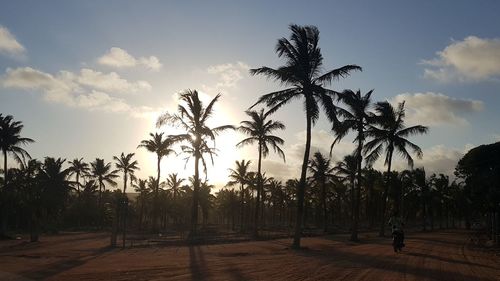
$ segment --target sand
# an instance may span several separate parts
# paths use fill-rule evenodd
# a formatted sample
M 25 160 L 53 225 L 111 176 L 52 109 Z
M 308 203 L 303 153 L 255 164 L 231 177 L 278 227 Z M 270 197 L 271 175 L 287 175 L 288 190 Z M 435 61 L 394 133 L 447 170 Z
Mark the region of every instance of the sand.
M 399 255 L 392 251 L 390 238 L 380 238 L 361 235 L 362 243 L 352 243 L 347 241 L 347 236 L 341 235 L 325 237 L 303 238 L 303 250 L 290 250 L 291 239 L 287 239 L 198 246 L 136 247 L 121 249 L 111 249 L 107 247 L 110 238 L 104 233 L 78 233 L 42 236 L 40 243 L 30 243 L 23 241 L 0 241 L 0 281 L 39 280 L 288 280 L 449 280 L 500 280 L 500 257 L 493 251 L 471 246 L 468 232 L 462 231 L 441 231 L 443 232 L 409 234 L 406 243 L 407 247 Z

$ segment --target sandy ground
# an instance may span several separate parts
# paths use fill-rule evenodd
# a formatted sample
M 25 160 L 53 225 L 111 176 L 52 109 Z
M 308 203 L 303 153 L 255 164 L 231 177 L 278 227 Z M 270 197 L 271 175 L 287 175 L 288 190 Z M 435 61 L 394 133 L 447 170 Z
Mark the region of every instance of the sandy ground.
M 198 246 L 140 247 L 121 249 L 110 249 L 106 247 L 109 241 L 107 234 L 84 233 L 42 237 L 41 242 L 33 244 L 21 241 L 0 241 L 0 281 L 55 280 L 288 280 L 448 280 L 500 280 L 500 257 L 492 252 L 469 246 L 469 235 L 461 230 L 435 233 L 418 233 L 409 235 L 403 253 L 397 254 L 392 251 L 390 240 L 364 236 L 363 243 L 347 243 L 347 236 L 336 236 L 321 238 L 303 238 L 304 249 L 296 251 L 289 248 L 291 239 Z

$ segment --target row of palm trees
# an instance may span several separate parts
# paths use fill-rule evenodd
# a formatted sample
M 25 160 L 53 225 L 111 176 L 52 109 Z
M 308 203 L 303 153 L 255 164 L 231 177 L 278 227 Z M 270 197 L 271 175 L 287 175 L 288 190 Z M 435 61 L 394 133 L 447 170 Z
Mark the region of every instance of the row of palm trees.
M 290 25 L 291 34 L 289 39 L 283 38 L 278 41 L 276 48 L 277 55 L 285 60 L 284 65 L 277 68 L 263 67 L 250 70 L 252 75 L 263 75 L 285 85 L 285 89 L 263 95 L 246 112 L 250 119 L 242 122 L 240 126 L 224 125 L 212 128 L 207 125 L 207 121 L 213 116 L 215 103 L 221 98 L 219 94 L 205 106 L 200 99 L 197 91 L 186 90 L 180 97 L 180 102 L 176 113 L 166 113 L 158 118 L 157 127 L 166 125 L 178 127 L 185 131 L 181 134 L 166 136 L 161 133 L 150 134 L 151 139 L 143 140 L 139 146 L 157 155 L 157 175 L 154 187 L 154 216 L 158 216 L 160 185 L 160 163 L 162 158 L 174 153 L 173 145 L 179 145 L 182 154 L 186 155 L 186 160 L 194 158 L 194 175 L 192 179 L 191 228 L 190 235 L 195 236 L 198 226 L 198 211 L 202 181 L 200 175 L 200 163 L 206 176 L 208 158 L 213 163 L 216 136 L 225 131 L 237 129 L 247 135 L 237 146 L 258 144 L 258 161 L 256 177 L 257 186 L 255 199 L 253 235 L 258 235 L 259 220 L 262 216 L 264 179 L 261 159 L 268 156 L 270 148 L 285 160 L 285 155 L 281 147 L 284 143 L 283 139 L 273 135 L 274 131 L 285 129 L 285 124 L 268 118 L 292 100 L 303 99 L 306 118 L 306 135 L 304 155 L 296 192 L 296 205 L 294 247 L 300 247 L 304 214 L 305 197 L 309 183 L 307 171 L 322 168 L 329 160 L 323 156 L 316 155 L 312 166 L 310 156 L 312 128 L 318 119 L 321 107 L 332 124 L 332 131 L 336 138 L 331 148 L 352 131 L 355 135 L 356 149 L 346 165 L 354 166 L 356 173 L 349 178 L 353 185 L 352 200 L 352 240 L 357 240 L 363 164 L 369 168 L 383 153 L 388 168 L 387 179 L 382 202 L 382 225 L 385 220 L 386 205 L 391 176 L 391 164 L 395 150 L 408 160 L 408 165 L 413 166 L 413 158 L 407 150 L 408 146 L 419 157 L 423 156 L 421 149 L 406 138 L 410 136 L 427 132 L 427 127 L 421 126 L 406 127 L 404 123 L 405 112 L 403 102 L 396 109 L 388 102 L 371 103 L 372 90 L 364 94 L 348 90 L 340 92 L 327 88 L 333 81 L 348 76 L 354 71 L 362 71 L 361 67 L 354 65 L 347 65 L 321 74 L 323 59 L 319 45 L 319 30 L 313 26 Z M 102 159 L 98 159 L 89 166 L 85 166 L 81 159 L 75 159 L 72 163 L 71 173 L 75 173 L 77 189 L 80 189 L 79 179 L 86 174 L 85 169 L 91 169 L 91 173 L 99 188 L 98 207 L 103 208 L 102 194 L 106 183 L 116 186 L 117 171 Z M 113 157 L 117 163 L 116 168 L 122 171 L 124 179 L 123 193 L 126 192 L 127 182 L 134 179 L 134 173 L 138 168 L 137 162 L 133 160 L 134 153 Z M 23 149 L 2 146 L 5 162 L 7 150 L 12 153 L 15 158 L 30 156 Z M 326 174 L 322 176 L 318 174 L 315 181 L 324 186 L 331 180 Z M 33 140 L 18 137 L 17 144 L 25 144 Z M 323 206 L 326 206 L 326 186 L 322 190 Z M 268 108 L 256 111 L 252 110 L 256 105 L 263 105 Z M 5 185 L 9 181 L 5 175 Z M 7 166 L 4 162 L 5 171 Z

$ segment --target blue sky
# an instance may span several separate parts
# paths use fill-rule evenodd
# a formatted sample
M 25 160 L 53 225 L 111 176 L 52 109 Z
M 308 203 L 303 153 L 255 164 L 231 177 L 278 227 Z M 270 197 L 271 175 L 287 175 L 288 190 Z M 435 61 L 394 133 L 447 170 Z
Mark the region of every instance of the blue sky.
M 359 64 L 364 70 L 334 84 L 333 88 L 340 90 L 348 88 L 374 91 L 374 100 L 406 101 L 408 108 L 408 122 L 430 125 L 430 134 L 413 139 L 424 149 L 424 157 L 417 165 L 424 165 L 429 172 L 451 173 L 457 160 L 472 146 L 497 141 L 500 137 L 499 119 L 500 63 L 500 3 L 493 1 L 137 1 L 0 1 L 0 112 L 12 115 L 26 124 L 24 134 L 37 140 L 27 150 L 35 157 L 53 156 L 66 158 L 83 157 L 88 161 L 100 156 L 111 162 L 111 157 L 122 152 L 135 152 L 142 168 L 139 176 L 144 177 L 155 174 L 154 156 L 135 148 L 151 131 L 155 131 L 154 121 L 158 113 L 175 109 L 177 93 L 188 88 L 201 90 L 207 98 L 219 92 L 223 95 L 214 124 L 228 123 L 236 124 L 245 118 L 243 111 L 262 94 L 278 89 L 280 85 L 248 74 L 248 68 L 281 65 L 273 49 L 277 39 L 289 35 L 288 24 L 315 25 L 320 29 L 325 71 L 347 64 Z M 283 163 L 272 155 L 264 165 L 269 174 L 279 178 L 298 177 L 305 125 L 300 102 L 283 109 L 272 117 L 287 124 L 287 130 L 279 133 L 286 141 L 287 164 Z M 243 158 L 255 160 L 255 147 L 236 150 L 232 146 L 242 138 L 239 134 L 231 133 L 221 137 L 221 153 L 208 177 L 215 183 L 221 184 L 234 161 Z M 333 139 L 329 131 L 329 125 L 323 117 L 314 129 L 313 149 L 325 150 Z M 178 170 L 183 162 L 171 156 L 162 163 L 163 175 Z M 351 139 L 347 138 L 334 152 L 334 159 L 338 160 L 352 149 Z M 181 175 L 187 176 L 191 174 L 189 164 Z M 405 168 L 404 162 L 398 161 L 395 167 Z M 168 133 L 175 132 L 169 128 L 161 128 Z

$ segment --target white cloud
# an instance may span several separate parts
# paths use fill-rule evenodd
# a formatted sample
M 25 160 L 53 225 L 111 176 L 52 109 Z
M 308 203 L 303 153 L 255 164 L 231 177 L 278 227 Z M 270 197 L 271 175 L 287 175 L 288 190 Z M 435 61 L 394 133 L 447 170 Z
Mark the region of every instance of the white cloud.
M 217 76 L 217 81 L 214 86 L 202 85 L 202 89 L 207 92 L 212 93 L 218 93 L 220 92 L 225 93 L 229 90 L 237 87 L 238 82 L 244 78 L 250 68 L 246 63 L 240 61 L 233 64 L 234 63 L 229 63 L 211 66 L 209 66 L 206 70 L 208 74 L 212 74 Z
M 101 72 L 90 69 L 85 68 L 80 70 L 80 74 L 77 78 L 78 83 L 101 90 L 106 91 L 118 92 L 127 93 L 135 93 L 143 91 L 150 91 L 152 87 L 148 82 L 140 80 L 135 82 L 130 82 L 125 79 L 121 78 L 117 73 L 111 72 L 106 74 Z
M 500 38 L 485 39 L 474 36 L 470 36 L 461 41 L 454 41 L 443 50 L 436 53 L 437 57 L 430 60 L 423 60 L 422 64 L 431 67 L 424 69 L 424 77 L 434 79 L 443 82 L 447 82 L 455 80 L 464 81 L 479 81 L 500 76 Z
M 5 53 L 11 55 L 20 55 L 24 53 L 25 49 L 16 39 L 10 32 L 8 29 L 0 25 L 0 53 Z
M 133 67 L 141 65 L 146 67 L 154 71 L 157 71 L 161 69 L 162 65 L 157 57 L 153 56 L 147 57 L 142 57 L 136 58 L 128 53 L 126 50 L 116 47 L 112 47 L 109 51 L 98 59 L 99 64 L 105 65 L 113 67 L 122 68 Z
M 439 93 L 428 92 L 426 93 L 404 93 L 396 96 L 390 101 L 394 104 L 404 101 L 407 115 L 406 119 L 408 124 L 419 124 L 428 126 L 453 125 L 467 125 L 468 123 L 466 119 L 461 115 L 482 111 L 483 107 L 483 102 L 478 100 L 460 99 L 450 97 Z
M 67 106 L 116 113 L 129 113 L 131 116 L 139 118 L 149 118 L 161 110 L 148 107 L 134 107 L 127 103 L 124 99 L 111 96 L 110 94 L 99 90 L 107 90 L 113 92 L 135 92 L 141 89 L 150 90 L 151 86 L 140 81 L 132 83 L 119 77 L 116 73 L 105 74 L 88 69 L 82 69 L 79 75 L 73 73 L 68 71 L 61 71 L 56 75 L 49 74 L 29 67 L 21 67 L 23 68 L 12 69 L 8 68 L 5 74 L 0 79 L 0 85 L 6 88 L 13 88 L 38 91 L 42 93 L 45 100 L 49 102 L 63 104 Z

